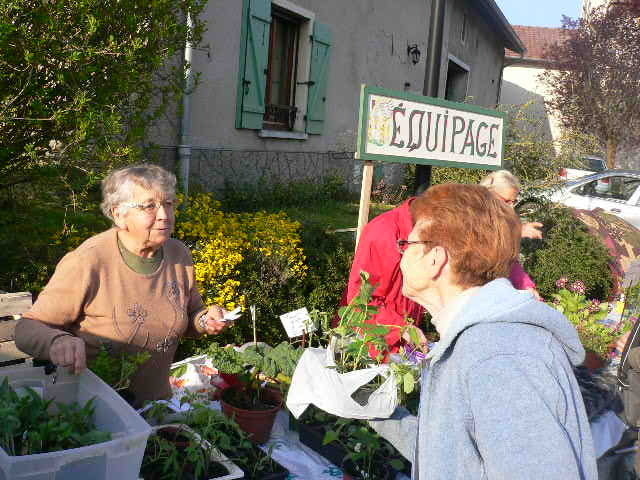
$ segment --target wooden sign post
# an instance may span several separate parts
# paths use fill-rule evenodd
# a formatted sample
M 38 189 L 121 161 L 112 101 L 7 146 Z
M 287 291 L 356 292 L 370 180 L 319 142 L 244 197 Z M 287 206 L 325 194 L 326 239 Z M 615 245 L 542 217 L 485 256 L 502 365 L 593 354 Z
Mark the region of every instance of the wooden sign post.
M 356 239 L 356 246 L 368 218 L 374 161 L 483 169 L 501 169 L 505 131 L 504 127 L 505 113 L 473 105 L 447 101 L 442 99 L 362 85 L 361 89 L 356 159 L 364 160 L 358 224 Z

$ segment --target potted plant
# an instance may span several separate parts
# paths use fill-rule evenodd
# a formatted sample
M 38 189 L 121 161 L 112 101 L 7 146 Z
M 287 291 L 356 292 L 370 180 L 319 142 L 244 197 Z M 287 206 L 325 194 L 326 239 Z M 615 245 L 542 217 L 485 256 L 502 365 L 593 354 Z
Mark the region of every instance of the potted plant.
M 0 387 L 0 445 L 9 456 L 20 456 L 67 450 L 104 442 L 111 440 L 111 433 L 95 429 L 93 418 L 95 412 L 94 399 L 89 400 L 83 407 L 75 403 L 67 404 L 57 403 L 55 413 L 52 412 L 53 400 L 44 400 L 40 394 L 28 386 L 23 387 L 20 394 L 10 386 L 6 377 Z
M 155 427 L 153 434 L 149 438 L 144 455 L 140 475 L 145 480 L 209 480 L 213 479 L 226 480 L 242 478 L 243 474 L 241 470 L 231 462 L 208 442 L 200 437 L 194 430 L 183 424 L 170 424 Z
M 613 328 L 603 322 L 609 311 L 609 304 L 595 300 L 588 300 L 584 294 L 586 290 L 585 284 L 579 280 L 571 282 L 566 277 L 562 277 L 555 283 L 559 289 L 557 293 L 552 295 L 553 299 L 552 306 L 565 315 L 575 326 L 581 342 L 587 353 L 584 365 L 592 369 L 601 367 L 607 362 L 612 345 L 619 337 L 631 329 L 632 323 L 625 320 Z
M 95 358 L 89 363 L 88 367 L 92 371 L 106 383 L 112 387 L 115 391 L 131 405 L 135 404 L 135 395 L 129 390 L 131 379 L 141 365 L 147 361 L 150 357 L 150 353 L 145 351 L 137 353 L 115 352 L 110 348 L 109 344 L 102 344 Z
M 396 472 L 404 470 L 405 463 L 392 445 L 383 439 L 360 421 L 340 418 L 334 424 L 334 428 L 327 431 L 323 440 L 324 445 L 336 442 L 342 446 L 347 453 L 340 464 L 343 469 L 343 480 L 390 480 L 396 476 Z
M 288 470 L 272 459 L 270 455 L 259 448 L 251 441 L 249 435 L 232 419 L 199 403 L 191 403 L 192 409 L 187 412 L 184 421 L 212 445 L 213 445 L 244 471 L 244 478 L 251 480 L 285 480 L 289 474 Z
M 249 347 L 240 353 L 231 347 L 221 347 L 214 343 L 207 348 L 206 353 L 220 372 L 227 375 L 224 379 L 232 385 L 223 391 L 221 397 L 222 410 L 225 414 L 234 419 L 255 443 L 263 443 L 268 440 L 275 417 L 283 402 L 283 392 L 290 383 L 296 360 L 302 352 L 284 342 L 275 348 L 264 346 Z
M 393 478 L 393 472 L 389 472 L 386 465 L 390 466 L 392 470 L 405 472 L 410 474 L 410 465 L 392 445 L 372 430 L 364 421 L 337 417 L 312 406 L 300 417 L 299 436 L 301 442 L 336 465 L 343 467 L 348 478 L 369 478 L 373 479 L 382 478 Z M 365 475 L 370 470 L 369 477 Z

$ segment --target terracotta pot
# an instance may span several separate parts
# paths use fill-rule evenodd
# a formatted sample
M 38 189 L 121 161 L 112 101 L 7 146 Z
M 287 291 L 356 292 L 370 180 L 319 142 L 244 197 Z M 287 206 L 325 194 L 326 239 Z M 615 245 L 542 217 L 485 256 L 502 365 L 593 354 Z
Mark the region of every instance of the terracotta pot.
M 594 352 L 589 350 L 585 351 L 585 359 L 583 365 L 592 371 L 597 370 L 604 367 L 606 363 L 605 360 Z
M 283 402 L 282 394 L 277 390 L 264 388 L 262 394 L 262 398 L 275 406 L 271 408 L 262 410 L 249 410 L 236 407 L 225 401 L 225 393 L 234 390 L 231 387 L 223 392 L 221 400 L 222 409 L 223 413 L 237 422 L 241 429 L 248 434 L 251 441 L 255 443 L 265 443 L 269 438 L 277 412 L 280 410 Z

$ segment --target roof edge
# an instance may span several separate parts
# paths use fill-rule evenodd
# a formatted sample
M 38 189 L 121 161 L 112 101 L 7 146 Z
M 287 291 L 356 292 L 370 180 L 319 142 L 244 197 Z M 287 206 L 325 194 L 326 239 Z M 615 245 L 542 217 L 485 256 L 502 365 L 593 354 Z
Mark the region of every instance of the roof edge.
M 495 2 L 495 0 L 477 0 L 475 3 L 490 17 L 499 29 L 504 41 L 504 46 L 517 53 L 523 54 L 526 50 L 524 44 L 512 27 L 511 25 Z

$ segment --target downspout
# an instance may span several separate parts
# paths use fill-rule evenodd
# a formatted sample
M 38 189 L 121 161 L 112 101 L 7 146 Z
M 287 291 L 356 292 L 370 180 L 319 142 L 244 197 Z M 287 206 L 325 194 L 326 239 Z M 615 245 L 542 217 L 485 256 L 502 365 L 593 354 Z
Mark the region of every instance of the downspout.
M 446 0 L 431 0 L 431 7 L 430 24 L 427 49 L 428 53 L 423 90 L 423 95 L 434 97 L 438 97 L 442 58 L 443 35 L 445 15 Z M 416 168 L 415 191 L 417 195 L 429 187 L 431 179 L 431 165 L 417 165 Z
M 178 146 L 179 170 L 179 174 L 183 192 L 188 197 L 190 168 L 190 163 L 192 151 L 191 126 L 191 92 L 193 85 L 192 59 L 193 47 L 188 38 L 185 44 L 184 59 L 184 65 L 186 66 L 184 84 L 184 90 L 182 98 L 182 113 L 180 125 L 180 143 Z M 193 24 L 191 14 L 187 12 L 187 22 L 188 36 L 190 36 L 193 28 Z
M 503 86 L 504 68 L 508 67 L 524 61 L 524 53 L 525 52 L 521 53 L 519 58 L 511 58 L 512 62 L 507 62 L 505 57 L 503 57 L 502 62 L 501 72 L 499 82 L 496 101 L 496 106 L 500 106 L 500 99 Z

